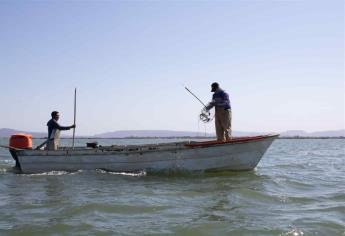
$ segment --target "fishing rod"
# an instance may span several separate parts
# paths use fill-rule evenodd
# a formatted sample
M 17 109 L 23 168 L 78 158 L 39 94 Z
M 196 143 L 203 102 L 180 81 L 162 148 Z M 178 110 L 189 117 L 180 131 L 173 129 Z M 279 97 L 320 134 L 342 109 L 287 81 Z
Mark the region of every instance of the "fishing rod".
M 211 122 L 210 121 L 214 118 L 211 118 L 211 114 L 210 113 L 207 109 L 207 106 L 192 92 L 185 86 L 184 87 L 185 89 L 201 103 L 204 107 L 201 112 L 199 116 L 200 120 L 204 122 L 205 123 Z
M 192 95 L 206 108 L 206 105 L 192 92 L 185 86 L 184 88 Z

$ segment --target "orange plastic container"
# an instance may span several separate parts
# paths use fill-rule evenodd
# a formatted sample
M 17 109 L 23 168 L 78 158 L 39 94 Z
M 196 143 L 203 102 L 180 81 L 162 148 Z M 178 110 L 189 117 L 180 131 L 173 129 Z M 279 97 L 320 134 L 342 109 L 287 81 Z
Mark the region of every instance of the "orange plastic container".
M 10 137 L 9 146 L 16 148 L 25 149 L 32 149 L 32 135 L 19 133 L 20 134 L 15 134 Z

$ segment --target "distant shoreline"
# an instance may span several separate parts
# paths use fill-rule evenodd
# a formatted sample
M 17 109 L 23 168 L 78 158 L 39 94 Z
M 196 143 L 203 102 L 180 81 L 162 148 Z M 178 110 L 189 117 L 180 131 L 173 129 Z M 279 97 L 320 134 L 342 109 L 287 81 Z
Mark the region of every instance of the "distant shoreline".
M 339 137 L 278 137 L 278 139 L 345 139 L 345 137 L 341 136 Z
M 185 136 L 181 136 L 179 137 L 111 137 L 107 138 L 101 137 L 76 137 L 76 139 L 85 139 L 89 140 L 98 139 L 216 139 L 216 137 L 201 137 Z M 344 136 L 336 137 L 305 137 L 295 136 L 289 137 L 285 136 L 287 137 L 279 137 L 276 139 L 345 139 L 345 137 Z M 60 139 L 72 139 L 72 137 L 63 137 Z M 45 138 L 33 137 L 32 139 L 47 139 Z
M 190 138 L 203 140 L 206 139 L 215 139 L 216 136 L 215 133 L 206 133 L 190 131 L 159 130 L 119 130 L 115 131 L 95 134 L 82 134 L 78 133 L 77 138 L 94 139 L 102 139 L 106 138 L 115 139 L 159 139 L 163 138 L 168 139 L 178 139 L 183 138 L 192 139 Z M 338 130 L 332 130 L 318 131 L 308 132 L 301 130 L 290 130 L 279 132 L 273 132 L 279 134 L 281 139 L 311 139 L 309 138 L 324 139 L 332 138 L 343 139 L 345 136 L 345 129 L 340 129 Z M 9 137 L 14 134 L 23 133 L 32 135 L 32 137 L 37 138 L 47 138 L 47 132 L 40 132 L 22 131 L 14 129 L 4 128 L 0 128 L 0 137 Z M 267 134 L 272 132 L 258 132 L 241 131 L 233 130 L 232 135 L 233 133 L 234 137 L 255 136 Z M 72 135 L 69 133 L 63 133 L 60 138 L 72 138 Z

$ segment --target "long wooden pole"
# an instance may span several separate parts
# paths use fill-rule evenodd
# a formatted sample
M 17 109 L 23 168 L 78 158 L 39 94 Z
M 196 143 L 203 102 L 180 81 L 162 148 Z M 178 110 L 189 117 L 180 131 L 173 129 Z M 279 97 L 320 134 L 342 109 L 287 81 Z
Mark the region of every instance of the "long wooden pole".
M 192 95 L 206 108 L 206 105 L 192 92 L 186 87 L 184 88 Z
M 77 90 L 75 87 L 74 98 L 74 123 L 72 124 L 76 125 L 76 90 Z M 75 128 L 73 128 L 73 138 L 72 145 L 72 149 L 74 149 L 75 133 Z

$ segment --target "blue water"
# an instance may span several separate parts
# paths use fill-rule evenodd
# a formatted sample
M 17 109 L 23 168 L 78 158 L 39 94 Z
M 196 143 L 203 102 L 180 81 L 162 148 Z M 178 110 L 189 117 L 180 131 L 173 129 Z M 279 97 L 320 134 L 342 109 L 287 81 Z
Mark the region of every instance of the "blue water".
M 345 140 L 333 139 L 281 139 L 275 141 L 254 171 L 244 172 L 196 173 L 171 173 L 148 175 L 144 172 L 138 173 L 114 173 L 101 171 L 51 172 L 33 175 L 15 174 L 10 170 L 14 163 L 6 149 L 0 149 L 0 235 L 275 235 L 279 236 L 290 235 L 345 235 Z M 132 144 L 167 142 L 178 140 L 138 139 L 105 140 L 97 140 L 101 144 Z M 78 140 L 78 144 L 82 145 L 92 140 Z M 6 144 L 9 140 L 1 139 L 0 144 Z M 34 140 L 36 146 L 43 140 Z M 71 140 L 62 140 L 68 144 Z

